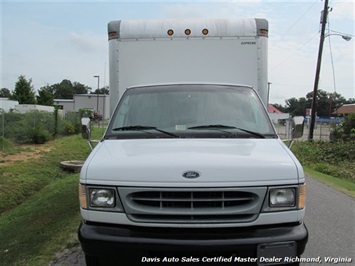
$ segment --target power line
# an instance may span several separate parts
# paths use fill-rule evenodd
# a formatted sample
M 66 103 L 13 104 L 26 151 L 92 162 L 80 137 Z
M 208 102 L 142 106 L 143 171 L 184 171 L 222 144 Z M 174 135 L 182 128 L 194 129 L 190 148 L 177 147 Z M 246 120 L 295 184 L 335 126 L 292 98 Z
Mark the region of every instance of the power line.
M 328 38 L 330 51 L 330 55 L 332 68 L 333 76 L 334 92 L 335 94 L 336 92 L 336 84 L 335 75 L 334 64 L 332 52 L 331 42 L 331 38 L 329 36 Z M 330 28 L 329 15 L 328 18 L 328 33 L 329 35 Z
M 291 57 L 299 51 L 304 47 L 313 39 L 319 34 L 317 33 L 314 35 L 308 40 L 299 46 L 299 47 L 296 51 L 292 53 L 277 65 L 271 70 L 270 69 L 270 73 L 271 73 L 280 66 L 284 63 Z
M 315 0 L 317 1 L 314 1 L 312 5 L 311 5 L 309 9 L 307 9 L 299 19 L 280 37 L 282 38 L 292 29 L 296 26 L 294 25 L 298 25 L 296 24 L 309 12 L 318 1 L 319 0 Z
M 314 37 L 318 35 L 318 33 L 317 33 L 308 40 L 301 45 L 299 47 L 296 51 L 292 53 L 288 56 L 271 70 L 270 69 L 270 73 L 271 73 L 280 66 L 284 63 L 291 57 L 295 54 L 302 48 L 308 44 Z M 281 39 L 296 26 L 301 19 L 311 10 L 318 1 L 319 0 L 315 0 L 310 7 L 302 14 L 300 18 L 296 20 L 296 21 L 281 37 Z

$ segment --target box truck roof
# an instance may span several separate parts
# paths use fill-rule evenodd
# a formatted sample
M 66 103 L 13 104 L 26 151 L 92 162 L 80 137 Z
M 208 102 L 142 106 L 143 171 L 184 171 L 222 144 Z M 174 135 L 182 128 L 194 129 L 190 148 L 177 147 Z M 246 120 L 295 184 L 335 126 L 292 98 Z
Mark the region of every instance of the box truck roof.
M 175 38 L 198 37 L 218 37 L 257 36 L 267 36 L 268 32 L 268 23 L 266 19 L 243 18 L 236 19 L 178 19 L 156 20 L 139 20 L 113 21 L 108 24 L 109 39 L 133 39 L 156 38 Z

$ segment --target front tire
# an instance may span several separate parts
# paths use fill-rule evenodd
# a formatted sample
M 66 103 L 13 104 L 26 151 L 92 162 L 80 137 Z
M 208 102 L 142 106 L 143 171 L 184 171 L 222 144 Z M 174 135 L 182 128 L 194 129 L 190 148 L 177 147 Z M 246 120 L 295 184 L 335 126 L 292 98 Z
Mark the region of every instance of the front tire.
M 87 266 L 100 266 L 100 264 L 99 257 L 93 256 L 85 255 L 85 259 L 86 263 Z

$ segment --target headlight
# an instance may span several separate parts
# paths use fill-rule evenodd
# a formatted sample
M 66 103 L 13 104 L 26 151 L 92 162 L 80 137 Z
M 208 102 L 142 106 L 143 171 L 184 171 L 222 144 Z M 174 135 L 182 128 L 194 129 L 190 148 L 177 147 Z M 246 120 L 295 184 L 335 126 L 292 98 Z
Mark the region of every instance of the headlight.
M 293 188 L 275 188 L 270 190 L 270 194 L 269 203 L 270 207 L 292 207 L 296 205 L 296 196 L 295 189 Z
M 82 209 L 99 211 L 118 212 L 125 212 L 122 205 L 116 187 L 98 187 L 93 185 L 89 185 L 79 184 L 79 194 L 80 206 Z
M 269 187 L 268 192 L 267 190 L 266 198 L 263 205 L 262 212 L 286 211 L 293 210 L 300 210 L 305 208 L 306 194 L 306 184 L 299 184 L 301 185 L 296 185 L 277 187 Z
M 111 207 L 111 208 L 115 206 L 115 193 L 113 189 L 99 188 L 94 188 L 89 190 L 90 200 L 90 206 L 93 207 L 103 207 L 103 208 L 107 207 Z

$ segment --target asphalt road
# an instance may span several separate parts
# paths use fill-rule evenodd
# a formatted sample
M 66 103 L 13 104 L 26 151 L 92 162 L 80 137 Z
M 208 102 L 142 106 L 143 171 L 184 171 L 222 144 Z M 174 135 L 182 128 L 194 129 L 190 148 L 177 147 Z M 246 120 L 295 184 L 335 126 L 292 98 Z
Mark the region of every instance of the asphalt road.
M 305 252 L 301 257 L 310 259 L 320 257 L 321 263 L 301 263 L 301 265 L 355 265 L 355 200 L 352 198 L 325 185 L 311 178 L 307 178 L 308 189 L 307 192 L 307 205 L 305 222 L 309 232 L 309 240 Z M 83 253 L 80 247 L 74 249 L 62 251 L 59 259 L 51 264 L 56 266 L 61 265 L 85 265 L 85 261 Z M 353 262 L 345 263 L 335 263 L 338 258 L 351 258 Z M 333 263 L 327 263 L 325 258 L 334 258 Z
M 308 189 L 307 194 L 306 216 L 305 223 L 309 231 L 309 240 L 305 252 L 302 257 L 307 258 L 314 258 L 320 256 L 323 262 L 322 265 L 331 265 L 326 263 L 324 258 L 328 257 L 337 258 L 352 258 L 352 263 L 339 263 L 336 265 L 355 265 L 355 200 L 352 198 L 325 185 L 311 178 L 307 178 Z M 311 265 L 309 264 L 301 264 L 304 265 Z

